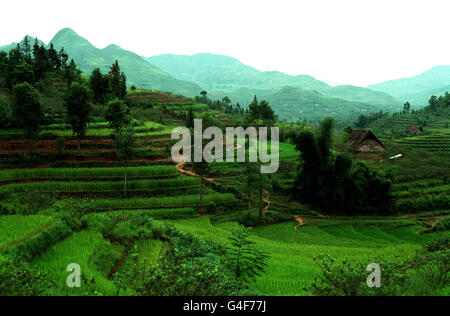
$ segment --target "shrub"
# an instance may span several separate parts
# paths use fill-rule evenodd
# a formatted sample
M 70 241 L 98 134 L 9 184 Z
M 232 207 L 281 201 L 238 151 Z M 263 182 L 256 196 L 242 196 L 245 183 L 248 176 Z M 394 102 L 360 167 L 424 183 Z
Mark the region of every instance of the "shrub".
M 379 263 L 382 269 L 382 286 L 379 288 L 369 288 L 366 283 L 366 279 L 368 275 L 366 268 L 369 263 L 355 262 L 351 262 L 347 259 L 340 262 L 327 255 L 315 259 L 322 272 L 321 276 L 315 279 L 315 281 L 308 289 L 313 295 L 318 296 L 397 296 L 407 291 L 408 279 L 404 272 L 406 269 L 404 265 L 400 263 L 390 262 L 380 258 L 374 261 Z
M 443 219 L 438 221 L 435 226 L 435 230 L 438 231 L 446 231 L 450 230 L 450 217 L 446 217 Z
M 41 295 L 47 290 L 55 287 L 55 283 L 51 282 L 47 274 L 39 271 L 26 263 L 19 261 L 2 261 L 0 257 L 0 296 L 34 296 Z

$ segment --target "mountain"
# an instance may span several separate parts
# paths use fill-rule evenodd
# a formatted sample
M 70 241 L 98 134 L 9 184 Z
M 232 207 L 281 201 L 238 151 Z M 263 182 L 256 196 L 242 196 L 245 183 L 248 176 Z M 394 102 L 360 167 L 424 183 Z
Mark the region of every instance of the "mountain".
M 67 28 L 58 32 L 50 42 L 48 46 L 52 43 L 58 51 L 63 46 L 69 55 L 74 60 L 85 76 L 89 76 L 93 69 L 98 67 L 104 72 L 108 72 L 113 63 L 118 59 L 122 71 L 126 74 L 129 86 L 135 85 L 140 88 L 171 92 L 175 94 L 181 94 L 186 96 L 190 96 L 198 95 L 203 89 L 194 83 L 176 79 L 168 73 L 149 63 L 137 54 L 123 49 L 116 45 L 110 45 L 103 49 L 98 49 L 86 39 L 80 36 L 73 30 Z M 15 43 L 0 48 L 0 50 L 8 50 L 18 45 Z
M 348 85 L 341 85 L 337 86 L 331 87 L 322 91 L 326 95 L 330 97 L 340 98 L 345 100 L 365 103 L 373 105 L 382 106 L 387 111 L 398 111 L 400 108 L 400 102 L 392 96 L 386 93 L 369 89 L 366 88 Z
M 18 43 L 15 42 L 8 45 L 2 46 L 0 47 L 0 51 L 2 51 L 9 52 L 11 49 L 16 48 Z M 28 38 L 28 40 L 31 46 L 32 47 L 35 41 L 35 38 L 31 37 L 30 35 L 26 35 L 20 43 L 22 46 L 23 42 L 24 44 L 25 38 Z M 41 44 L 43 44 L 45 47 L 45 43 L 41 41 L 38 38 L 38 43 Z
M 370 89 L 383 92 L 390 94 L 403 103 L 404 102 L 409 101 L 413 106 L 418 107 L 426 106 L 431 95 L 436 94 L 442 94 L 449 90 L 447 86 L 450 86 L 450 66 L 436 66 L 419 75 L 413 77 L 394 80 L 368 86 Z
M 325 83 L 307 75 L 292 76 L 287 74 L 275 71 L 263 72 L 242 63 L 237 59 L 227 56 L 204 53 L 190 56 L 167 54 L 146 58 L 149 62 L 168 72 L 179 79 L 192 81 L 203 87 L 214 97 L 218 97 L 228 95 L 234 102 L 238 101 L 245 104 L 253 99 L 248 94 L 256 94 L 262 98 L 277 92 L 286 86 L 309 90 L 315 90 L 326 96 L 340 98 L 345 100 L 383 106 L 386 111 L 399 110 L 400 104 L 396 99 L 385 93 L 371 90 L 366 88 L 350 86 L 340 86 L 332 87 Z
M 234 58 L 222 55 L 217 55 L 206 53 L 190 56 L 168 54 L 145 58 L 151 63 L 170 73 L 176 77 L 183 80 L 189 80 L 197 83 L 209 91 L 218 91 L 225 90 L 229 91 L 243 87 L 251 89 L 268 90 L 277 90 L 284 86 L 293 86 L 302 87 L 305 89 L 320 90 L 329 87 L 328 85 L 311 77 L 306 75 L 292 76 L 276 71 L 264 72 L 243 64 L 238 60 Z
M 122 70 L 127 76 L 128 84 L 143 88 L 162 91 L 167 91 L 188 96 L 198 95 L 202 88 L 194 83 L 176 79 L 166 72 L 155 66 L 147 62 L 135 53 L 123 49 L 116 45 L 110 45 L 103 49 L 99 49 L 94 46 L 87 40 L 80 36 L 71 29 L 63 29 L 55 35 L 51 41 L 57 49 L 63 46 L 80 68 L 87 75 L 96 67 L 100 68 L 103 72 L 109 71 L 109 67 L 113 64 L 115 60 L 119 61 Z
M 266 97 L 267 101 L 269 102 L 280 119 L 284 119 L 288 121 L 296 120 L 305 118 L 309 121 L 315 122 L 321 120 L 326 117 L 333 117 L 338 120 L 350 121 L 362 113 L 377 111 L 380 109 L 373 106 L 359 102 L 354 102 L 326 96 L 319 92 L 313 90 L 309 90 L 293 87 L 286 86 L 275 93 Z

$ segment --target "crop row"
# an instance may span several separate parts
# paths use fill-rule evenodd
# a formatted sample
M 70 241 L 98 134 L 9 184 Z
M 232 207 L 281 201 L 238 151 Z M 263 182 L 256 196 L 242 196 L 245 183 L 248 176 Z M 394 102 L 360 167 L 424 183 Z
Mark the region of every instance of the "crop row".
M 437 210 L 445 210 L 450 209 L 450 196 L 447 192 L 435 195 L 426 195 L 416 198 L 405 199 L 400 201 L 397 205 L 397 210 L 403 213 L 414 212 L 423 212 Z
M 87 224 L 89 228 L 93 228 L 89 226 L 96 224 L 96 219 L 101 218 L 108 219 L 112 216 L 116 216 L 121 218 L 125 218 L 128 216 L 132 216 L 149 217 L 159 219 L 170 219 L 189 218 L 198 216 L 198 214 L 194 208 L 178 208 L 174 209 L 159 209 L 137 210 L 120 210 L 111 212 L 97 213 L 93 213 L 85 215 L 83 219 Z
M 105 200 L 99 199 L 91 201 L 91 207 L 99 211 L 122 210 L 132 209 L 133 210 L 164 208 L 177 208 L 194 207 L 200 204 L 200 196 L 198 195 L 185 195 L 166 197 L 137 198 L 131 199 L 109 199 Z M 236 199 L 233 194 L 225 194 L 217 193 L 215 194 L 208 194 L 203 196 L 203 202 L 205 205 L 214 204 L 216 205 L 236 201 Z
M 446 184 L 448 185 L 437 186 L 426 188 L 413 189 L 398 191 L 394 192 L 393 196 L 398 197 L 419 196 L 427 194 L 438 194 L 446 192 L 447 194 L 450 190 L 450 185 Z
M 51 223 L 53 218 L 45 216 L 21 216 L 16 215 L 12 216 L 0 216 L 0 253 L 7 247 L 14 243 L 29 237 Z
M 114 192 L 124 190 L 124 182 L 33 182 L 31 183 L 16 183 L 0 186 L 0 194 L 9 194 L 19 192 L 50 192 L 73 193 L 96 192 Z M 164 179 L 154 180 L 147 180 L 131 181 L 127 183 L 127 189 L 129 192 L 138 191 L 144 191 L 163 190 L 187 188 L 199 185 L 200 182 L 198 178 L 187 178 Z
M 0 182 L 31 180 L 41 180 L 45 179 L 49 180 L 62 179 L 121 179 L 124 175 L 124 168 L 47 168 L 45 169 L 26 169 L 6 170 L 0 171 Z M 127 168 L 127 172 L 128 178 L 133 179 L 147 178 L 170 177 L 176 176 L 178 173 L 174 166 L 164 166 L 134 167 Z
M 422 179 L 424 180 L 413 181 L 415 182 L 410 182 L 395 184 L 394 187 L 394 191 L 406 191 L 410 189 L 428 188 L 431 187 L 440 186 L 448 183 L 446 182 L 449 182 L 443 179 Z

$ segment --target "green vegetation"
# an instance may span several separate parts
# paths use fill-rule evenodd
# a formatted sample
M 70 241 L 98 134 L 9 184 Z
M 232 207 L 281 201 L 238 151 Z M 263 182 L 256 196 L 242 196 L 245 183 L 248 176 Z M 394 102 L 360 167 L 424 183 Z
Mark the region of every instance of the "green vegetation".
M 450 158 L 448 125 L 450 118 L 448 94 L 429 98 L 429 105 L 420 111 L 408 102 L 403 105 L 385 93 L 351 86 L 331 87 L 308 76 L 290 76 L 275 72 L 262 73 L 229 58 L 205 54 L 198 56 L 161 56 L 153 59 L 171 68 L 169 72 L 184 72 L 176 77 L 201 83 L 202 87 L 175 79 L 138 56 L 114 46 L 99 50 L 70 30 L 60 31 L 48 47 L 37 40 L 31 46 L 28 39 L 0 55 L 0 295 L 86 295 L 90 296 L 175 295 L 193 296 L 266 295 L 448 295 L 449 183 Z M 177 165 L 171 160 L 172 130 L 180 125 L 193 129 L 193 120 L 203 119 L 203 127 L 280 127 L 278 173 L 264 175 L 259 171 L 265 164 L 246 148 L 246 162 L 182 162 Z M 347 143 L 355 129 L 370 128 L 384 146 L 381 152 L 354 152 Z M 381 264 L 384 287 L 373 289 L 366 287 L 367 263 Z M 66 283 L 68 276 L 82 286 L 71 288 Z M 77 281 L 76 268 L 71 263 L 79 264 L 82 276 Z M 168 90 L 175 93 L 142 89 L 146 87 Z M 266 148 L 274 154 L 274 142 Z
M 124 182 L 36 182 L 34 183 L 17 183 L 0 186 L 0 194 L 9 194 L 23 192 L 59 193 L 96 193 L 119 192 L 123 190 Z M 144 193 L 148 191 L 155 191 L 187 189 L 200 184 L 199 179 L 193 178 L 180 178 L 176 179 L 146 180 L 128 182 L 128 192 L 140 192 Z
M 53 221 L 51 217 L 43 216 L 2 216 L 0 219 L 0 253 L 8 247 L 13 245 L 24 240 L 41 231 Z

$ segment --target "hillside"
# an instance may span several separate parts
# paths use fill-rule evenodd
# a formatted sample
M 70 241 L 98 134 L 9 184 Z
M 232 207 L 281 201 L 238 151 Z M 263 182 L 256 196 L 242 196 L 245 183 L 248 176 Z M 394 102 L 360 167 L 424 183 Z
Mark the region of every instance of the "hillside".
M 372 105 L 383 106 L 384 111 L 398 111 L 401 107 L 400 102 L 390 95 L 382 92 L 372 90 L 365 88 L 355 86 L 347 85 L 342 85 L 338 86 L 331 87 L 323 91 L 324 94 L 331 97 L 339 98 L 350 101 L 367 103 Z
M 62 46 L 73 59 L 85 75 L 89 75 L 94 68 L 100 68 L 103 72 L 107 72 L 116 59 L 118 60 L 122 69 L 127 76 L 129 86 L 134 85 L 143 88 L 161 91 L 165 91 L 188 96 L 198 95 L 202 88 L 194 83 L 176 79 L 166 72 L 147 62 L 135 53 L 125 50 L 116 45 L 110 45 L 103 49 L 98 49 L 86 39 L 80 36 L 71 29 L 63 29 L 56 34 L 49 44 L 53 43 L 58 51 Z M 1 49 L 6 50 L 16 46 L 16 43 L 2 47 Z
M 150 62 L 173 75 L 179 79 L 192 81 L 207 89 L 210 94 L 217 97 L 229 96 L 233 101 L 245 104 L 251 101 L 255 94 L 263 98 L 276 92 L 285 86 L 318 91 L 326 96 L 343 99 L 349 101 L 360 102 L 383 107 L 383 111 L 390 111 L 397 110 L 400 104 L 397 100 L 388 94 L 371 90 L 366 88 L 350 86 L 340 86 L 332 87 L 325 83 L 307 75 L 292 76 L 287 74 L 275 71 L 263 72 L 242 63 L 237 59 L 227 56 L 204 53 L 191 56 L 183 55 L 163 55 L 145 58 Z
M 276 93 L 267 96 L 267 99 L 272 106 L 279 118 L 289 121 L 301 119 L 306 119 L 311 122 L 315 122 L 326 117 L 333 117 L 339 120 L 347 120 L 362 113 L 370 112 L 376 110 L 371 106 L 363 103 L 347 101 L 337 98 L 328 97 L 316 91 L 308 90 L 292 87 L 284 87 Z
M 224 90 L 230 91 L 238 88 L 245 87 L 250 89 L 277 90 L 284 86 L 288 85 L 307 89 L 320 90 L 328 87 L 328 85 L 311 77 L 306 75 L 296 76 L 292 76 L 279 72 L 262 72 L 252 67 L 242 64 L 239 60 L 227 56 L 204 53 L 191 56 L 183 55 L 173 55 L 169 54 L 145 58 L 150 62 L 180 79 L 185 80 L 189 80 L 197 83 L 209 91 Z
M 415 107 L 422 107 L 426 106 L 430 95 L 435 94 L 439 95 L 444 93 L 448 90 L 450 83 L 450 66 L 436 66 L 419 75 L 409 78 L 404 78 L 371 85 L 367 88 L 374 90 L 384 92 L 390 94 L 402 102 L 408 101 Z

